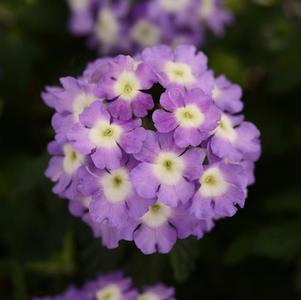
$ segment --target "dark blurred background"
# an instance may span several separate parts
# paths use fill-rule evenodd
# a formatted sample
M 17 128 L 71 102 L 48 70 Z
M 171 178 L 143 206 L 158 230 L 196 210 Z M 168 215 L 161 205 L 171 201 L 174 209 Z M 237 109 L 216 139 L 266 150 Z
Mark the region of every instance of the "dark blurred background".
M 89 228 L 79 220 L 70 215 L 65 201 L 54 196 L 51 191 L 51 183 L 42 175 L 47 164 L 46 144 L 54 137 L 50 125 L 51 110 L 42 103 L 40 93 L 45 85 L 58 84 L 58 78 L 63 75 L 79 75 L 88 61 L 96 58 L 97 53 L 87 49 L 84 39 L 74 38 L 67 30 L 68 10 L 64 0 L 0 0 L 0 220 L 0 299 L 9 300 L 30 299 L 31 295 L 59 294 L 71 281 L 79 284 L 101 272 L 123 269 L 134 278 L 136 285 L 150 284 L 161 280 L 177 287 L 177 298 L 181 300 L 206 299 L 301 299 L 301 185 L 300 181 L 301 155 L 301 0 L 230 0 L 226 2 L 236 15 L 236 21 L 227 31 L 225 37 L 221 39 L 209 35 L 204 51 L 208 54 L 210 65 L 218 74 L 224 73 L 233 81 L 241 84 L 244 89 L 245 114 L 248 120 L 255 122 L 262 132 L 263 154 L 256 171 L 257 182 L 250 189 L 246 206 L 235 217 L 218 222 L 216 228 L 201 241 L 190 239 L 179 242 L 169 255 L 144 256 L 130 243 L 122 242 L 118 249 L 110 251 L 101 246 L 100 241 L 94 239 Z

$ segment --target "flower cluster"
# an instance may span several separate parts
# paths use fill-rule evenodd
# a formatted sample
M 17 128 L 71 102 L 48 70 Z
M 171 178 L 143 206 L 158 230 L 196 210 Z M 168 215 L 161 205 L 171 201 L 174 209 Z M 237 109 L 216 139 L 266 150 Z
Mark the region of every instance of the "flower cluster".
M 201 44 L 204 40 L 205 30 L 209 29 L 214 33 L 219 36 L 223 34 L 225 26 L 232 22 L 233 18 L 231 14 L 225 7 L 224 0 L 146 0 L 136 1 L 118 0 L 114 1 L 108 0 L 68 0 L 72 15 L 70 21 L 69 27 L 72 32 L 77 35 L 84 35 L 89 37 L 89 43 L 92 47 L 99 48 L 102 52 L 106 52 L 116 50 L 128 53 L 163 43 L 170 45 L 175 45 L 191 43 L 192 44 Z
M 175 292 L 173 288 L 167 287 L 162 284 L 158 284 L 154 286 L 144 287 L 140 292 L 132 286 L 132 280 L 126 277 L 120 272 L 117 272 L 104 275 L 101 275 L 95 280 L 87 282 L 82 288 L 77 288 L 73 286 L 68 288 L 63 294 L 55 296 L 35 297 L 31 300 L 176 300 L 175 296 Z
M 247 187 L 254 182 L 254 163 L 260 156 L 259 132 L 253 124 L 245 121 L 241 112 L 243 107 L 241 88 L 227 80 L 224 76 L 215 77 L 213 71 L 207 68 L 207 57 L 192 46 L 183 46 L 173 49 L 167 46 L 148 47 L 134 58 L 122 55 L 112 58 L 99 59 L 89 65 L 80 78 L 61 78 L 61 87 L 48 87 L 42 96 L 45 102 L 56 111 L 51 121 L 55 132 L 55 140 L 49 144 L 48 150 L 52 156 L 46 174 L 55 184 L 53 191 L 60 196 L 69 199 L 70 212 L 80 217 L 92 227 L 96 237 L 101 237 L 104 245 L 110 248 L 117 247 L 120 240 L 133 241 L 144 254 L 157 252 L 168 253 L 178 239 L 183 239 L 191 235 L 200 238 L 213 227 L 214 221 L 235 215 L 238 207 L 243 207 L 247 194 Z

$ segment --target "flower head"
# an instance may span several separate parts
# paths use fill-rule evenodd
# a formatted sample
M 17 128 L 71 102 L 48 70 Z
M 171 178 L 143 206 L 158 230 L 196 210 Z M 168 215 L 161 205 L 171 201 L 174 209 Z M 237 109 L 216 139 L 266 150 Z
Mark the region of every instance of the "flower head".
M 94 47 L 106 53 L 118 50 L 125 54 L 134 53 L 146 47 L 156 46 L 160 44 L 177 45 L 190 43 L 196 45 L 205 43 L 205 29 L 209 29 L 214 33 L 219 36 L 223 34 L 226 26 L 232 22 L 233 18 L 231 14 L 226 8 L 222 0 L 151 0 L 129 1 L 119 0 L 115 1 L 103 0 L 68 0 L 71 12 L 69 26 L 71 31 L 76 35 L 85 35 L 89 37 L 89 45 Z
M 207 68 L 207 57 L 192 46 L 179 46 L 174 49 L 166 46 L 156 46 L 144 50 L 133 58 L 129 56 L 105 57 L 90 63 L 79 78 L 68 77 L 61 79 L 62 87 L 48 87 L 43 95 L 44 102 L 55 110 L 52 124 L 55 131 L 55 141 L 49 144 L 50 161 L 46 174 L 55 184 L 53 191 L 61 197 L 67 198 L 70 212 L 81 219 L 92 228 L 95 237 L 100 238 L 107 248 L 117 248 L 121 240 L 132 241 L 145 255 L 157 252 L 166 253 L 170 251 L 177 240 L 193 236 L 199 239 L 214 227 L 214 222 L 221 218 L 233 216 L 246 200 L 248 187 L 255 182 L 254 166 L 261 153 L 259 130 L 252 123 L 245 121 L 241 111 L 243 107 L 241 100 L 241 87 L 227 81 L 224 76 L 214 77 L 214 72 Z M 122 299 L 115 287 L 98 294 Z M 174 6 L 185 4 L 179 0 L 179 3 L 162 2 L 173 16 Z M 151 299 L 155 295 L 147 291 L 143 299 Z
M 119 271 L 107 274 L 100 274 L 96 279 L 88 281 L 81 287 L 79 288 L 72 286 L 60 295 L 41 297 L 35 297 L 31 300 L 175 300 L 175 292 L 174 288 L 165 286 L 161 283 L 143 288 L 143 290 L 140 295 L 137 290 L 133 287 L 131 278 L 125 277 L 123 273 Z

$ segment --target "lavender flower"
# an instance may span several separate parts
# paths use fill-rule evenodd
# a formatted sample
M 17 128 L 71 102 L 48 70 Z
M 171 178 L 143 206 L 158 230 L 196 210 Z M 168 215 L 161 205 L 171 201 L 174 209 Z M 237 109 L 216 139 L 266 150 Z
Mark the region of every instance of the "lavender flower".
M 101 275 L 95 280 L 87 283 L 83 288 L 84 293 L 89 296 L 89 299 L 94 300 L 110 299 L 131 300 L 137 300 L 137 291 L 132 288 L 132 281 L 130 278 L 126 278 L 121 272 L 115 272 L 105 275 Z
M 199 179 L 198 186 L 199 187 L 193 198 L 190 212 L 200 219 L 214 218 L 215 219 L 223 217 L 230 217 L 234 215 L 237 210 L 236 205 L 243 207 L 245 201 L 247 181 L 243 168 L 237 164 L 233 164 L 221 162 L 208 165 L 202 175 Z
M 161 284 L 158 284 L 158 285 L 147 287 L 146 287 L 143 289 L 143 293 L 138 296 L 138 300 L 175 300 L 175 293 L 174 288 L 167 287 Z
M 204 219 L 199 221 L 188 214 L 188 210 L 185 206 L 179 205 L 175 208 L 166 205 L 159 200 L 155 204 L 150 206 L 148 212 L 137 221 L 137 225 L 138 225 L 134 231 L 133 236 L 134 241 L 138 248 L 145 254 L 151 254 L 156 252 L 167 253 L 171 250 L 177 239 L 184 239 L 193 234 L 200 238 L 206 232 L 212 229 L 211 222 Z
M 212 229 L 218 219 L 232 216 L 245 204 L 248 186 L 255 182 L 254 167 L 261 153 L 260 133 L 253 123 L 245 121 L 243 115 L 237 115 L 243 108 L 241 87 L 229 82 L 224 76 L 214 77 L 214 72 L 207 67 L 207 57 L 192 46 L 178 46 L 174 50 L 166 46 L 155 46 L 137 54 L 134 60 L 129 56 L 105 57 L 90 63 L 79 78 L 61 78 L 62 87 L 48 87 L 42 96 L 47 105 L 55 110 L 52 123 L 55 131 L 55 141 L 48 146 L 51 157 L 46 174 L 55 184 L 53 191 L 61 197 L 67 198 L 70 212 L 90 226 L 96 238 L 100 238 L 107 248 L 116 248 L 122 240 L 132 241 L 145 255 L 157 252 L 166 253 L 170 251 L 177 240 L 193 236 L 199 239 Z
M 93 170 L 84 167 L 79 170 L 79 182 L 78 189 L 84 196 L 93 198 L 89 205 L 90 213 L 93 220 L 98 223 L 102 223 L 106 220 L 110 226 L 121 228 L 127 222 L 129 217 L 141 217 L 148 209 L 148 207 L 152 202 L 137 195 L 136 191 L 134 190 L 130 175 L 131 170 L 138 164 L 138 162 L 125 156 L 119 168 L 100 170 L 96 168 Z
M 171 134 L 160 134 L 149 131 L 143 147 L 139 153 L 135 154 L 136 159 L 142 162 L 132 170 L 131 175 L 135 189 L 141 197 L 150 198 L 159 198 L 164 203 L 175 208 L 180 202 L 187 203 L 191 197 L 194 191 L 194 184 L 191 182 L 197 178 L 202 173 L 202 165 L 205 155 L 203 151 L 197 148 L 188 150 L 185 153 L 185 148 L 180 148 L 175 145 L 173 138 Z
M 54 155 L 51 159 L 49 163 L 48 167 L 45 173 L 46 176 L 56 183 L 53 189 L 54 193 L 62 197 L 66 197 L 70 199 L 76 198 L 78 193 L 77 189 L 77 185 L 76 178 L 78 169 L 85 163 L 85 156 L 75 151 L 73 147 L 68 143 L 64 144 L 60 144 L 55 141 L 48 145 L 48 150 L 50 154 Z
M 52 125 L 55 129 L 56 133 L 56 140 L 63 142 L 66 140 L 66 135 L 71 129 L 73 125 L 79 122 L 79 116 L 84 110 L 84 109 L 97 100 L 101 100 L 95 95 L 95 89 L 96 87 L 92 84 L 87 84 L 85 81 L 76 79 L 71 77 L 67 77 L 59 79 L 63 87 L 64 88 L 57 87 L 47 88 L 46 91 L 42 95 L 43 99 L 50 107 L 55 108 L 56 112 L 52 119 Z
M 189 88 L 200 86 L 201 79 L 207 69 L 207 57 L 202 52 L 198 52 L 194 46 L 179 46 L 173 51 L 169 46 L 159 46 L 146 49 L 142 52 L 142 60 L 152 67 L 152 69 L 159 79 L 159 83 L 165 88 L 171 85 L 174 85 Z
M 230 24 L 233 20 L 233 18 L 230 12 L 226 10 L 223 3 L 225 1 L 219 0 L 197 0 L 198 3 L 199 1 L 198 11 L 197 13 L 199 18 L 203 24 L 212 30 L 215 34 L 220 36 L 224 33 L 224 29 L 226 25 Z
M 195 89 L 188 91 L 176 89 L 170 89 L 161 96 L 160 103 L 165 110 L 160 109 L 155 111 L 153 115 L 153 119 L 155 126 L 160 133 L 173 132 L 174 140 L 178 147 L 198 146 L 211 135 L 213 131 L 217 126 L 220 119 L 220 111 L 212 102 L 211 98 L 205 95 L 201 89 Z
M 79 123 L 74 126 L 68 137 L 72 142 L 73 147 L 83 154 L 91 155 L 91 158 L 96 166 L 101 169 L 108 168 L 115 168 L 119 166 L 123 151 L 129 154 L 137 153 L 141 150 L 143 142 L 145 138 L 145 131 L 141 126 L 141 120 L 137 119 L 126 121 L 120 121 L 115 119 L 110 115 L 105 106 L 100 103 L 94 103 L 81 114 Z
M 258 130 L 252 123 L 248 122 L 242 122 L 242 118 L 240 117 L 223 114 L 220 121 L 219 125 L 216 130 L 209 144 L 210 149 L 213 153 L 219 157 L 228 159 L 232 161 L 239 161 L 243 159 L 243 158 L 251 161 L 255 161 L 259 158 L 260 154 L 260 145 L 259 138 L 260 134 Z
M 68 2 L 70 9 L 72 13 L 69 23 L 69 27 L 71 31 L 72 32 L 77 35 L 83 35 L 87 34 L 92 30 L 94 22 L 93 17 L 93 0 L 68 0 Z
M 241 111 L 243 107 L 243 103 L 241 101 L 242 94 L 242 90 L 239 85 L 235 84 L 233 84 L 227 80 L 225 76 L 221 76 L 217 77 L 215 83 L 214 88 L 212 92 L 212 97 L 216 104 L 219 108 L 226 112 L 233 113 L 237 113 Z
M 155 80 L 155 76 L 147 65 L 136 61 L 129 56 L 123 56 L 121 55 L 110 61 L 110 69 L 103 78 L 99 87 L 99 95 L 104 98 L 111 101 L 108 106 L 109 111 L 113 117 L 123 120 L 127 120 L 131 119 L 133 115 L 137 117 L 143 117 L 147 115 L 148 110 L 152 109 L 154 104 L 151 95 L 143 92 L 143 90 L 147 90 L 151 88 Z

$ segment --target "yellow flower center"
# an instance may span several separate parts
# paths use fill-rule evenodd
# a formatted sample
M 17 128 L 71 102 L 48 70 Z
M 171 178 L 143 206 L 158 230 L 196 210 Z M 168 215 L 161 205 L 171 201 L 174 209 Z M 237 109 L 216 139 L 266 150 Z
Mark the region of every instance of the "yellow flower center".
M 195 80 L 191 67 L 187 64 L 178 62 L 169 61 L 164 65 L 164 70 L 168 78 L 171 82 L 183 85 L 192 84 Z
M 134 72 L 131 72 L 125 71 L 118 77 L 114 86 L 115 93 L 121 97 L 123 99 L 128 101 L 132 101 L 135 97 L 141 88 L 140 82 Z
M 110 124 L 109 122 L 105 121 L 100 121 L 95 124 L 95 125 L 90 131 L 89 136 L 90 140 L 93 144 L 94 145 L 100 147 L 105 147 L 110 148 L 116 146 L 116 144 L 119 140 L 120 136 L 122 132 L 122 128 L 119 126 L 115 124 Z
M 196 128 L 200 126 L 204 121 L 205 118 L 203 114 L 198 107 L 194 104 L 190 104 L 186 106 L 178 109 L 177 108 L 176 114 L 176 118 L 178 122 L 182 127 L 191 128 Z

